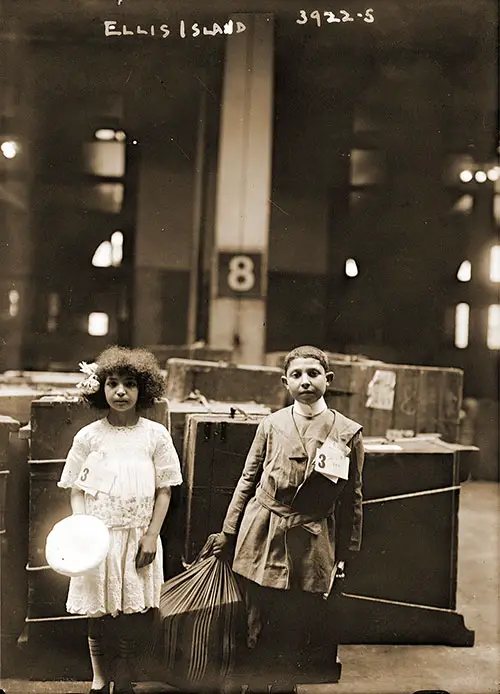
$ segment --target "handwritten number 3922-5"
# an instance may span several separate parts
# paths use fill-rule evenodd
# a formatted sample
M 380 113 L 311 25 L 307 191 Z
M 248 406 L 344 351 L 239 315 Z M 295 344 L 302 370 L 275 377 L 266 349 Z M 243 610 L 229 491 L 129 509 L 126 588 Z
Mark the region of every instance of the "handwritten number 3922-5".
M 315 21 L 318 27 L 321 26 L 322 16 L 325 18 L 327 23 L 338 23 L 353 22 L 354 20 L 350 13 L 345 10 L 340 10 L 338 11 L 341 17 L 337 17 L 335 13 L 330 11 L 320 12 L 318 9 L 313 11 L 308 15 L 305 10 L 299 10 L 299 18 L 296 19 L 296 23 L 303 25 L 307 23 L 310 19 Z M 373 14 L 373 9 L 369 8 L 365 12 L 363 17 L 359 12 L 356 16 L 367 23 L 373 23 L 375 20 Z

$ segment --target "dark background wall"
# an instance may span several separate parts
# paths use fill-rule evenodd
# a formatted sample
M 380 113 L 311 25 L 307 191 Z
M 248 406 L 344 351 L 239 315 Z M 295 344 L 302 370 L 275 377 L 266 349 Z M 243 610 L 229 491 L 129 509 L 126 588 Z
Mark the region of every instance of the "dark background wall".
M 298 26 L 296 8 L 280 6 L 276 13 L 275 108 L 270 227 L 267 350 L 282 350 L 307 340 L 331 349 L 406 363 L 461 366 L 466 370 L 466 393 L 495 398 L 498 352 L 485 348 L 486 307 L 498 300 L 498 287 L 488 282 L 486 257 L 499 232 L 492 215 L 493 184 L 461 185 L 449 172 L 450 157 L 494 162 L 497 153 L 496 4 L 487 0 L 475 3 L 438 0 L 427 3 L 380 3 L 374 24 Z M 10 317 L 2 292 L 2 333 L 21 348 L 2 352 L 1 368 L 43 368 L 74 365 L 82 358 L 91 358 L 108 341 L 183 344 L 187 339 L 190 281 L 196 272 L 197 312 L 195 338 L 207 337 L 207 300 L 213 227 L 224 41 L 216 38 L 198 42 L 97 39 L 99 28 L 78 15 L 44 14 L 39 10 L 12 23 L 3 84 L 18 90 L 16 125 L 26 136 L 23 182 L 26 199 L 22 212 L 2 200 L 3 286 L 11 286 L 13 278 L 22 289 L 21 311 Z M 94 130 L 107 124 L 125 129 L 128 138 L 123 207 L 112 213 L 88 207 L 88 189 L 99 181 L 82 171 L 82 143 L 91 141 Z M 93 268 L 90 261 L 97 244 L 118 227 L 125 233 L 124 261 L 119 268 Z M 470 347 L 458 351 L 453 344 L 453 308 L 461 300 L 472 304 Z M 85 317 L 93 310 L 105 310 L 113 316 L 108 337 L 88 336 Z M 465 286 L 455 280 L 458 267 L 466 257 L 473 261 L 473 280 Z M 56 329 L 48 330 L 49 294 L 61 298 Z M 452 210 L 460 195 L 472 193 L 474 204 L 469 214 Z M 343 265 L 349 256 L 357 259 L 359 276 L 346 279 Z M 200 234 L 199 269 L 193 266 L 193 237 Z M 1 176 L 11 184 L 16 178 L 12 167 Z

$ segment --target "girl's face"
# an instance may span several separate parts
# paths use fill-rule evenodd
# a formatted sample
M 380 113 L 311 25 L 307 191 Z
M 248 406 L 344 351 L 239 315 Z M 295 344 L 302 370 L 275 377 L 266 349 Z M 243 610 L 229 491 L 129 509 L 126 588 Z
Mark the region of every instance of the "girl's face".
M 311 357 L 305 358 L 294 358 L 289 365 L 286 375 L 282 377 L 282 381 L 289 392 L 293 399 L 303 404 L 312 404 L 321 398 L 324 394 L 328 385 L 331 381 L 333 377 L 333 372 L 326 372 L 320 362 L 316 359 Z
M 119 373 L 115 373 L 106 377 L 104 388 L 104 392 L 106 400 L 110 408 L 118 412 L 125 412 L 135 408 L 138 400 L 139 392 L 138 384 L 136 378 L 130 375 Z

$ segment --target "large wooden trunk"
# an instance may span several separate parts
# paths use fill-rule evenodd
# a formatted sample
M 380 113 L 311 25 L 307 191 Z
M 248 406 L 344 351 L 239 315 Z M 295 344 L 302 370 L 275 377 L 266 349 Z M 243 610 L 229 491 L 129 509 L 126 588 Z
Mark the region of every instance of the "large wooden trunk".
M 333 598 L 328 607 L 332 612 L 332 619 L 339 624 L 339 642 L 350 643 L 473 645 L 474 633 L 465 627 L 462 616 L 456 612 L 458 533 L 458 513 L 461 482 L 467 477 L 472 462 L 466 458 L 477 455 L 475 447 L 446 443 L 437 437 L 423 436 L 401 439 L 391 445 L 382 439 L 367 439 L 363 490 L 364 528 L 361 552 L 350 562 L 342 598 Z M 260 419 L 239 421 L 217 416 L 196 415 L 188 418 L 185 448 L 185 468 L 186 558 L 192 561 L 210 533 L 219 531 L 232 493 L 243 468 L 244 461 Z
M 31 436 L 30 459 L 35 460 L 56 459 L 65 458 L 71 446 L 73 438 L 80 428 L 105 416 L 107 412 L 98 410 L 87 405 L 77 396 L 66 397 L 60 396 L 42 396 L 31 403 Z M 141 412 L 141 416 L 157 421 L 168 427 L 168 400 L 162 399 L 152 408 Z
M 233 351 L 228 349 L 210 347 L 205 345 L 195 346 L 197 345 L 166 345 L 159 344 L 145 347 L 151 351 L 159 362 L 161 367 L 165 369 L 169 359 L 174 358 L 202 360 L 231 362 Z
M 393 364 L 372 360 L 365 357 L 329 353 L 329 365 L 335 376 L 325 395 L 328 405 L 362 424 L 365 436 L 385 436 L 388 430 L 410 430 L 414 433 L 438 433 L 448 442 L 458 442 L 463 385 L 463 371 L 459 369 Z M 266 357 L 269 363 L 282 365 L 284 353 L 271 353 Z
M 246 417 L 240 416 L 231 417 L 224 415 L 190 415 L 187 419 L 184 464 L 185 488 L 184 504 L 186 533 L 185 542 L 185 556 L 188 561 L 192 561 L 201 549 L 209 534 L 221 531 L 224 518 L 232 493 L 241 474 L 247 454 L 254 437 L 258 425 L 264 415 L 258 414 Z
M 189 418 L 194 415 L 206 416 L 217 415 L 226 418 L 248 416 L 262 416 L 270 413 L 270 408 L 254 403 L 207 402 L 194 400 L 187 401 L 169 401 L 169 410 L 170 430 L 173 441 L 182 463 L 184 483 L 181 487 L 173 488 L 169 512 L 167 520 L 162 531 L 162 536 L 164 543 L 164 569 L 166 579 L 178 574 L 183 570 L 182 561 L 185 557 L 186 499 L 186 493 L 189 476 L 189 469 L 186 452 L 185 435 Z
M 171 400 L 183 400 L 196 390 L 209 400 L 224 402 L 254 402 L 265 405 L 273 409 L 277 409 L 283 406 L 285 402 L 286 392 L 281 383 L 281 370 L 275 367 L 230 364 L 226 363 L 183 359 L 170 359 L 167 364 L 167 397 Z
M 474 644 L 474 633 L 465 627 L 462 616 L 456 612 L 458 540 L 458 514 L 461 484 L 467 476 L 472 461 L 466 459 L 478 453 L 476 448 L 443 442 L 437 437 L 420 436 L 390 444 L 369 438 L 365 439 L 366 456 L 363 477 L 363 538 L 361 551 L 348 568 L 343 597 L 336 604 L 341 643 L 438 644 L 470 646 Z
M 2 655 L 2 675 L 7 676 L 10 663 L 13 659 L 16 642 L 23 629 L 27 594 L 25 565 L 27 549 L 27 492 L 26 451 L 19 439 L 19 422 L 8 416 L 0 416 L 0 565 L 1 569 L 0 592 L 0 651 Z

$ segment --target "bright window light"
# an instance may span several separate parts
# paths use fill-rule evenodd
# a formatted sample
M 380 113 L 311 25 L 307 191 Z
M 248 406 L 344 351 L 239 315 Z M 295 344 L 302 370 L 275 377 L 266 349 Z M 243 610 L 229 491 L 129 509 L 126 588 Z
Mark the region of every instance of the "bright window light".
M 493 215 L 495 222 L 499 227 L 500 225 L 500 194 L 496 194 L 493 198 Z
M 111 177 L 122 177 L 125 172 L 125 143 L 114 141 L 114 137 L 112 141 L 100 141 L 84 144 L 84 162 L 85 172 L 98 176 Z
M 469 322 L 470 308 L 468 303 L 461 303 L 456 306 L 455 313 L 455 346 L 460 349 L 464 349 L 468 346 L 469 338 Z
M 355 186 L 360 185 L 374 185 L 380 183 L 384 180 L 385 172 L 385 166 L 384 155 L 382 151 L 375 150 L 353 149 L 350 156 L 351 178 L 351 184 Z
M 473 175 L 471 171 L 469 170 L 464 170 L 460 172 L 459 176 L 460 180 L 464 183 L 468 183 L 469 182 L 473 179 Z
M 498 180 L 500 176 L 500 167 L 499 168 L 498 166 L 488 170 L 487 175 L 488 179 L 493 182 Z
M 122 130 L 115 132 L 115 139 L 120 142 L 122 142 L 126 140 L 126 133 Z
M 4 157 L 8 159 L 13 159 L 17 154 L 19 150 L 18 142 L 12 141 L 5 141 L 0 144 L 0 149 Z
M 107 128 L 102 128 L 95 131 L 95 138 L 102 141 L 110 141 L 115 139 L 115 130 Z
M 115 231 L 111 236 L 111 261 L 112 265 L 116 267 L 120 265 L 123 257 L 123 235 L 121 231 Z
M 109 318 L 108 314 L 100 312 L 94 312 L 89 314 L 88 319 L 88 334 L 92 336 L 104 336 L 108 334 L 109 326 Z
M 47 311 L 48 315 L 47 320 L 47 332 L 54 332 L 57 330 L 58 322 L 58 318 L 60 311 L 60 299 L 59 294 L 55 292 L 51 292 L 48 296 L 48 304 Z
M 345 272 L 346 276 L 351 277 L 356 277 L 359 273 L 356 261 L 352 258 L 348 258 L 345 263 Z
M 19 312 L 19 304 L 20 296 L 17 290 L 14 289 L 9 291 L 8 295 L 9 297 L 9 316 L 13 317 L 17 316 Z
M 493 245 L 490 252 L 490 280 L 495 283 L 500 282 L 500 245 Z
M 487 175 L 484 171 L 480 170 L 476 172 L 475 176 L 475 180 L 480 183 L 484 183 L 487 179 Z
M 462 282 L 469 282 L 471 279 L 471 262 L 465 259 L 461 264 L 457 273 L 457 279 Z
M 500 349 L 500 304 L 489 305 L 488 314 L 487 337 L 487 344 L 488 348 L 493 350 Z
M 459 197 L 453 206 L 452 210 L 453 212 L 466 213 L 466 214 L 472 212 L 474 203 L 474 199 L 472 195 L 468 194 Z
M 113 251 L 112 246 L 110 242 L 106 240 L 101 243 L 96 250 L 93 256 L 92 261 L 92 265 L 96 267 L 108 267 L 112 266 L 113 255 Z

